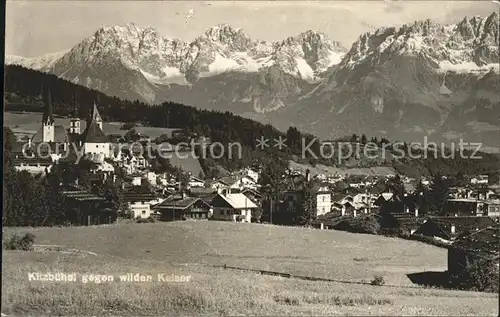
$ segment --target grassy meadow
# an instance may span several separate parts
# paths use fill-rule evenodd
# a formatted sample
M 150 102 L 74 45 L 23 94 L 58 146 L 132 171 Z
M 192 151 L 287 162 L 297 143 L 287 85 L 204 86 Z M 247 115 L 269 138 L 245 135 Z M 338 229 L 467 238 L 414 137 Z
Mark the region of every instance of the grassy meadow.
M 414 285 L 406 275 L 426 271 L 446 271 L 446 250 L 414 241 L 335 231 L 209 221 L 203 222 L 189 222 L 130 224 L 90 227 L 62 228 L 6 228 L 4 234 L 33 232 L 36 236 L 35 251 L 4 251 L 2 282 L 2 313 L 12 316 L 63 315 L 190 315 L 381 315 L 471 315 L 498 316 L 498 295 L 427 288 Z M 335 279 L 339 282 L 320 282 L 261 275 L 251 272 L 227 270 L 218 266 L 224 265 L 283 272 L 299 275 Z M 28 281 L 30 272 L 77 273 L 77 282 Z M 153 276 L 153 282 L 120 282 L 117 276 L 127 273 L 139 273 Z M 84 274 L 102 274 L 115 276 L 115 281 L 98 283 L 93 282 L 83 283 L 79 277 Z M 155 279 L 159 273 L 190 276 L 190 282 L 166 282 Z M 387 285 L 352 284 L 347 282 L 370 282 L 376 274 L 382 276 Z

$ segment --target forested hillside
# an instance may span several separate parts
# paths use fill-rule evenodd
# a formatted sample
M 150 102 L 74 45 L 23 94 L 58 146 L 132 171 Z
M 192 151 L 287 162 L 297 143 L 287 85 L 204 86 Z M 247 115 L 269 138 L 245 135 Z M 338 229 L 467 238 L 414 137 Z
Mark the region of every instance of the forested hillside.
M 152 107 L 138 101 L 133 102 L 111 97 L 96 91 L 72 83 L 52 75 L 17 66 L 7 66 L 5 72 L 5 90 L 6 110 L 43 112 L 42 92 L 50 89 L 54 113 L 58 115 L 68 115 L 71 111 L 74 98 L 77 102 L 77 109 L 81 118 L 87 118 L 95 101 L 102 116 L 105 121 L 137 122 L 147 125 L 157 127 L 179 128 L 210 138 L 212 142 L 219 142 L 225 145 L 235 142 L 241 143 L 243 158 L 230 160 L 225 156 L 217 160 L 225 167 L 234 168 L 248 165 L 264 153 L 256 148 L 258 138 L 264 137 L 271 140 L 280 137 L 286 137 L 286 134 L 279 131 L 270 125 L 266 125 L 234 115 L 229 112 L 222 112 L 202 110 L 176 103 L 168 102 Z M 288 147 L 279 152 L 270 147 L 266 152 L 273 151 L 284 159 L 289 158 L 289 152 L 300 153 L 300 142 L 293 147 Z M 302 134 L 295 129 L 295 137 L 302 138 Z M 312 135 L 307 138 L 312 139 Z
M 481 153 L 482 159 L 432 157 L 412 159 L 406 155 L 402 158 L 394 158 L 392 154 L 396 148 L 391 145 L 387 147 L 388 155 L 374 159 L 368 159 L 355 153 L 349 156 L 342 153 L 342 160 L 337 157 L 342 150 L 332 153 L 330 147 L 321 148 L 318 141 L 308 148 L 312 151 L 304 151 L 306 158 L 302 157 L 303 149 L 315 137 L 291 127 L 284 133 L 270 126 L 226 112 L 202 110 L 190 106 L 169 102 L 154 106 L 149 106 L 138 101 L 133 102 L 119 99 L 72 83 L 52 75 L 21 67 L 8 65 L 5 70 L 5 92 L 6 110 L 43 111 L 42 92 L 50 89 L 55 115 L 68 115 L 76 98 L 80 118 L 86 118 L 95 102 L 102 116 L 105 121 L 136 122 L 156 127 L 178 128 L 210 138 L 212 142 L 219 142 L 226 146 L 237 141 L 242 147 L 242 157 L 229 159 L 226 155 L 219 159 L 206 159 L 201 162 L 205 170 L 216 165 L 231 169 L 247 166 L 258 161 L 269 161 L 270 158 L 285 161 L 291 159 L 312 164 L 319 163 L 330 165 L 360 167 L 367 167 L 383 165 L 395 167 L 398 172 L 415 177 L 433 175 L 437 173 L 448 174 L 460 173 L 467 175 L 498 173 L 500 162 L 498 156 Z M 389 140 L 354 135 L 343 140 L 362 147 L 368 140 L 382 146 L 390 144 Z M 257 147 L 260 137 L 268 139 L 267 147 L 264 151 Z M 274 140 L 280 137 L 286 139 L 286 147 L 278 149 Z M 406 143 L 399 147 L 404 153 L 409 149 Z

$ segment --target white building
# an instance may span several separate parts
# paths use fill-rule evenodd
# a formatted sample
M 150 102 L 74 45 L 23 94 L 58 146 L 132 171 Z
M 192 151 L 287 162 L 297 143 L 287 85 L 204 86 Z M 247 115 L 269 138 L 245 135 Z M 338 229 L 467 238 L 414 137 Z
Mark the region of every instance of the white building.
M 191 176 L 188 183 L 190 187 L 195 188 L 201 188 L 205 187 L 205 182 L 197 177 Z
M 102 120 L 95 104 L 94 105 L 93 111 L 91 119 L 82 135 L 83 148 L 83 152 L 85 155 L 89 155 L 98 160 L 101 161 L 105 158 L 109 158 L 112 157 L 111 145 L 107 138 L 102 129 Z
M 250 178 L 256 183 L 258 182 L 259 178 L 259 173 L 253 169 L 247 168 L 244 170 L 244 174 Z
M 151 207 L 164 201 L 163 199 L 158 197 L 153 193 L 144 188 L 137 186 L 133 187 L 124 192 L 124 200 L 128 203 L 133 219 L 142 218 L 149 218 L 154 212 Z
M 476 185 L 484 184 L 488 184 L 488 175 L 480 175 L 477 177 L 475 177 L 470 180 L 470 183 Z
M 246 196 L 240 193 L 232 193 L 228 190 L 219 190 L 218 195 L 213 199 L 211 204 L 213 208 L 213 219 L 218 220 L 250 223 L 252 216 L 252 212 L 259 207 L 254 203 Z
M 330 212 L 332 207 L 331 194 L 330 190 L 326 186 L 322 186 L 317 189 L 316 194 L 316 216 L 319 216 Z
M 239 190 L 248 189 L 257 190 L 258 188 L 257 183 L 251 178 L 247 176 L 243 176 L 236 181 L 236 182 L 229 186 L 229 188 L 236 189 L 241 189 Z

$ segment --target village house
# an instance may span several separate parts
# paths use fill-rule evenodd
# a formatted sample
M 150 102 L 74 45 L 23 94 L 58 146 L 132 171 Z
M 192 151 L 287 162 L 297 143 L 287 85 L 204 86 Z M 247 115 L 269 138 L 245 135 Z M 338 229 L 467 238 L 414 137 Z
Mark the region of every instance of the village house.
M 74 211 L 72 212 L 73 218 L 69 221 L 75 225 L 81 225 L 88 226 L 92 225 L 109 224 L 116 221 L 116 216 L 110 210 L 105 208 L 106 204 L 105 199 L 94 194 L 76 185 L 72 185 L 61 192 L 66 199 L 67 208 Z
M 345 178 L 341 175 L 337 174 L 336 175 L 330 176 L 327 178 L 327 182 L 330 184 L 334 184 L 343 180 Z
M 145 186 L 131 186 L 133 187 L 126 188 L 123 193 L 123 197 L 124 201 L 128 204 L 133 219 L 142 218 L 146 219 L 152 216 L 152 211 L 151 207 L 163 201 L 163 199 L 159 198 L 157 194 Z
M 245 168 L 243 171 L 243 175 L 244 175 L 250 178 L 251 179 L 256 183 L 258 182 L 259 178 L 259 172 L 256 171 L 250 168 Z
M 340 199 L 333 203 L 332 211 L 339 216 L 343 216 L 354 217 L 358 216 L 361 213 L 367 213 L 368 207 L 366 204 L 360 201 L 355 202 L 353 196 L 348 195 Z
M 246 188 L 257 190 L 257 185 L 255 181 L 251 178 L 247 176 L 237 175 L 233 175 L 225 177 L 215 181 L 211 184 L 211 188 L 216 189 L 228 189 L 226 188 L 234 189 L 238 189 L 242 190 Z
M 257 210 L 258 206 L 242 193 L 232 193 L 230 189 L 223 189 L 218 192 L 216 197 L 212 199 L 211 204 L 213 208 L 213 220 L 219 220 L 241 222 L 245 222 L 250 223 L 252 219 L 252 215 L 253 211 Z
M 379 214 L 381 218 L 380 219 L 381 229 L 386 232 L 391 233 L 396 233 L 410 235 L 414 234 L 425 220 L 418 217 L 418 210 L 414 213 L 405 212 L 397 213 L 392 213 L 388 212 Z
M 497 198 L 495 191 L 487 187 L 483 188 L 458 187 L 451 187 L 449 195 L 450 197 L 456 199 L 460 198 L 473 199 L 488 200 Z
M 465 215 L 481 216 L 500 217 L 500 200 L 486 200 L 474 199 L 460 198 L 458 199 L 448 199 L 443 207 L 443 213 L 446 215 L 453 215 L 457 214 L 467 216 Z
M 156 173 L 149 171 L 147 171 L 144 177 L 147 181 L 148 182 L 153 185 L 158 185 L 158 175 Z
M 218 190 L 218 189 L 233 188 L 238 188 L 238 186 L 234 185 L 238 183 L 239 177 L 238 175 L 233 175 L 229 176 L 226 176 L 212 182 L 210 186 L 212 188 Z
M 125 180 L 133 186 L 139 186 L 143 184 L 144 182 L 144 175 L 143 175 L 139 173 L 132 173 L 134 174 L 126 175 Z
M 327 175 L 322 173 L 318 174 L 314 177 L 317 179 L 322 181 L 326 181 L 327 179 Z
M 359 193 L 355 195 L 354 194 L 352 201 L 355 204 L 363 204 L 367 206 L 374 206 L 375 203 L 377 199 L 377 196 L 370 193 Z
M 381 207 L 384 203 L 388 202 L 392 199 L 393 195 L 393 193 L 388 192 L 382 193 L 377 197 L 374 202 L 374 206 Z
M 54 163 L 51 158 L 41 157 L 33 155 L 34 156 L 27 156 L 16 154 L 12 161 L 15 170 L 20 171 L 26 171 L 33 175 L 43 174 L 47 174 L 51 169 Z
M 240 192 L 252 200 L 257 206 L 261 206 L 262 202 L 262 197 L 261 193 L 255 190 L 249 188 L 245 188 Z
M 195 188 L 201 188 L 205 187 L 205 183 L 202 179 L 192 176 L 190 176 L 189 183 L 188 183 L 190 187 Z
M 403 184 L 405 193 L 409 194 L 413 194 L 416 190 L 415 186 L 411 183 L 405 183 Z
M 210 218 L 213 212 L 211 206 L 204 200 L 198 197 L 189 197 L 183 190 L 180 194 L 172 195 L 159 204 L 153 207 L 155 211 L 161 214 L 161 221 L 172 221 L 195 220 L 206 220 Z
M 457 236 L 477 231 L 490 226 L 495 225 L 495 221 L 490 217 L 466 216 L 459 216 L 455 217 L 430 217 L 413 233 L 416 235 L 435 237 L 450 241 L 455 239 Z
M 315 198 L 316 207 L 315 214 L 317 216 L 325 214 L 331 212 L 332 206 L 331 192 L 327 186 L 321 185 L 315 183 L 312 188 L 312 192 Z M 281 205 L 282 210 L 290 211 L 294 211 L 294 204 L 299 203 L 301 198 L 302 192 L 299 190 L 290 190 L 282 193 L 282 207 Z
M 493 225 L 474 232 L 470 234 L 457 239 L 448 250 L 448 274 L 452 285 L 461 283 L 460 277 L 472 267 L 478 265 L 482 271 L 488 271 L 484 265 L 491 265 L 491 271 L 497 277 L 490 277 L 493 283 L 498 283 L 499 265 L 499 253 L 500 237 L 499 239 L 500 229 L 499 225 Z
M 331 192 L 327 186 L 320 186 L 316 188 L 314 188 L 314 190 L 316 197 L 316 216 L 319 216 L 330 212 L 332 207 L 331 196 Z
M 487 185 L 488 183 L 488 175 L 479 175 L 479 176 L 471 178 L 470 181 L 471 184 L 476 185 L 484 184 Z
M 425 178 L 421 178 L 420 183 L 421 181 L 422 185 L 426 186 L 430 186 L 430 181 Z

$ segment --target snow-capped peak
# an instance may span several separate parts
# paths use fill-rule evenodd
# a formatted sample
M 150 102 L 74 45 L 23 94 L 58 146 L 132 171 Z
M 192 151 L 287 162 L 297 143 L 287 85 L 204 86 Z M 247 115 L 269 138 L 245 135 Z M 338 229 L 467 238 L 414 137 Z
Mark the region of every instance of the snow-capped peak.
M 463 68 L 468 71 L 480 68 L 498 65 L 499 53 L 498 20 L 498 14 L 494 13 L 487 17 L 476 16 L 471 18 L 465 18 L 456 24 L 444 25 L 428 20 L 417 21 L 404 25 L 399 28 L 383 28 L 361 35 L 358 40 L 354 43 L 339 67 L 347 67 L 351 68 L 361 63 L 370 63 L 374 64 L 381 63 L 389 59 L 391 54 L 404 55 L 424 56 L 445 70 L 451 70 L 455 71 L 459 68 Z M 455 66 L 450 68 L 450 64 Z
M 312 81 L 318 80 L 321 74 L 325 72 L 328 68 L 339 63 L 347 51 L 340 43 L 331 40 L 323 33 L 309 30 L 296 36 L 288 38 L 274 45 L 277 55 L 282 58 L 276 62 L 286 69 L 291 74 L 296 74 L 305 79 Z
M 13 55 L 5 55 L 5 64 L 9 65 L 19 65 L 24 67 L 33 69 L 38 70 L 50 70 L 53 66 L 59 59 L 71 50 L 67 49 L 62 51 L 53 53 L 46 54 L 40 57 L 27 58 L 25 57 Z
M 153 27 L 141 28 L 132 22 L 122 25 L 106 26 L 99 29 L 68 52 L 49 61 L 45 58 L 26 61 L 21 58 L 7 58 L 7 62 L 11 61 L 21 64 L 27 64 L 42 70 L 53 72 L 67 79 L 77 82 L 81 79 L 81 74 L 75 74 L 73 70 L 83 68 L 98 68 L 115 61 L 132 70 L 141 72 L 150 82 L 163 84 L 176 83 L 183 83 L 195 81 L 200 77 L 204 77 L 232 70 L 242 72 L 254 72 L 273 65 L 280 67 L 285 72 L 308 80 L 312 80 L 331 66 L 339 63 L 346 50 L 337 42 L 331 41 L 325 34 L 310 30 L 280 42 L 275 43 L 253 40 L 240 28 L 234 28 L 227 24 L 220 24 L 207 29 L 202 36 L 197 37 L 190 43 L 181 40 L 165 38 Z M 56 70 L 47 69 L 48 64 Z

